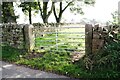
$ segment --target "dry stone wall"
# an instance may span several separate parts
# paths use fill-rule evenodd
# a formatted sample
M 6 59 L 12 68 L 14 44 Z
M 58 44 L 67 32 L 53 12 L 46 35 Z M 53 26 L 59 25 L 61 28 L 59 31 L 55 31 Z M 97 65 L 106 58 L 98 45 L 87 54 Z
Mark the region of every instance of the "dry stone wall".
M 7 45 L 18 48 L 22 49 L 25 48 L 29 50 L 30 52 L 30 49 L 34 49 L 34 34 L 36 38 L 38 35 L 38 37 L 46 35 L 43 33 L 46 32 L 53 32 L 55 31 L 55 27 L 58 27 L 65 26 L 70 24 L 59 24 L 60 25 L 58 26 L 58 24 L 53 24 L 55 23 L 52 24 L 33 24 L 33 27 L 32 25 L 16 24 L 4 24 L 0 25 L 0 27 L 2 30 L 2 43 L 3 45 Z M 106 38 L 108 33 L 105 30 L 104 32 L 104 28 L 100 27 L 99 26 L 99 25 L 94 26 L 87 24 L 85 27 L 85 36 L 86 34 L 85 40 L 86 52 L 87 54 L 91 53 L 95 53 L 99 51 L 104 45 L 105 40 L 105 36 Z
M 53 23 L 54 24 L 33 24 L 34 28 L 35 37 L 38 37 L 45 36 L 44 32 L 55 32 L 55 29 L 57 25 Z
M 86 32 L 85 37 L 86 35 L 85 40 L 85 44 L 86 48 L 85 46 L 86 52 L 87 54 L 96 53 L 98 52 L 104 47 L 106 38 L 108 37 L 108 33 L 107 29 L 104 28 L 104 27 L 97 25 L 93 26 L 89 24 L 86 24 L 85 29 L 85 34 Z
M 18 48 L 24 48 L 24 40 L 23 29 L 24 25 L 12 24 L 2 24 L 1 26 L 0 24 L 0 28 L 2 28 L 2 43 L 3 45 L 7 45 Z
M 96 25 L 93 27 L 92 40 L 92 53 L 96 53 L 97 52 L 103 48 L 105 44 L 105 38 L 108 37 L 108 31 L 104 28 L 98 25 Z
M 57 27 L 58 28 L 57 30 L 62 30 L 60 29 L 61 26 L 67 26 L 67 25 L 71 25 L 70 23 L 67 24 L 67 23 L 59 23 L 59 24 L 58 23 L 46 23 L 47 24 L 35 23 L 33 25 L 34 26 L 34 33 L 35 33 L 35 37 L 42 37 L 42 36 L 45 36 L 46 35 L 45 32 L 55 32 Z M 58 27 L 59 27 L 59 28 Z

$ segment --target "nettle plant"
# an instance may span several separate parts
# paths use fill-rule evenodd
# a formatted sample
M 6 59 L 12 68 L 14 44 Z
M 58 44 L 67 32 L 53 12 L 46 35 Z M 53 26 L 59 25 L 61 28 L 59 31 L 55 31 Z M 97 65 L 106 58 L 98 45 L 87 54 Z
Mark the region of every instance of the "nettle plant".
M 118 11 L 114 11 L 116 12 L 112 13 L 113 20 L 112 23 L 113 26 L 112 33 L 115 33 L 116 34 L 116 38 L 120 40 L 120 28 L 118 18 Z
M 108 26 L 109 28 L 108 30 L 107 28 L 108 34 L 107 40 L 110 40 L 108 39 L 116 41 L 120 41 L 120 27 L 119 29 L 120 26 L 116 24 Z

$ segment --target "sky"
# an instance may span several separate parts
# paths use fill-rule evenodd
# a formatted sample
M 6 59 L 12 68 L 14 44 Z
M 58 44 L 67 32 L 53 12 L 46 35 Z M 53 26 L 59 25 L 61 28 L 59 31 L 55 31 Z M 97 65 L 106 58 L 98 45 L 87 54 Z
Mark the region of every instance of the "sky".
M 120 0 L 96 0 L 96 2 L 95 7 L 86 8 L 85 10 L 86 14 L 84 16 L 91 19 L 93 18 L 97 19 L 101 21 L 107 21 L 112 19 L 111 13 L 115 11 L 116 10 L 118 10 L 118 3 Z
M 85 14 L 84 15 L 76 14 L 78 15 L 74 15 L 68 11 L 70 10 L 68 8 L 63 14 L 63 18 L 61 22 L 72 23 L 76 23 L 81 21 L 81 19 L 86 18 L 92 20 L 94 19 L 98 21 L 103 22 L 111 21 L 112 19 L 111 13 L 112 13 L 117 10 L 118 10 L 118 3 L 120 0 L 96 0 L 96 2 L 94 6 L 87 6 L 83 7 L 83 10 Z M 15 11 L 16 15 L 20 15 L 20 16 L 17 20 L 18 23 L 20 24 L 25 23 L 29 23 L 28 18 L 29 17 L 25 16 L 21 9 L 22 8 L 15 8 Z M 42 18 L 41 20 L 40 14 L 35 15 L 37 16 L 32 16 L 32 22 L 35 23 L 39 22 L 42 23 Z M 53 14 L 52 14 L 49 19 L 50 22 L 55 22 L 55 18 L 54 18 Z

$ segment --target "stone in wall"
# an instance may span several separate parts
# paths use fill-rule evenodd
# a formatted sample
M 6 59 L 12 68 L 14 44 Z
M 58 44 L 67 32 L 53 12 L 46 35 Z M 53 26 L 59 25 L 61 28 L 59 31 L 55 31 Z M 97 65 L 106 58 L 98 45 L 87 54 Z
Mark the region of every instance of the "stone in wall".
M 24 42 L 23 33 L 23 25 L 21 28 L 21 25 L 13 24 L 2 24 L 2 28 L 1 26 L 2 30 L 2 44 L 5 44 L 6 46 L 6 44 L 13 47 L 21 48 L 25 47 L 22 45 L 24 44 L 23 40 Z
M 98 25 L 94 27 L 93 33 L 92 46 L 92 53 L 96 53 L 103 48 L 105 41 L 105 37 L 107 37 L 107 33 L 104 31 L 102 27 L 98 27 L 100 26 Z

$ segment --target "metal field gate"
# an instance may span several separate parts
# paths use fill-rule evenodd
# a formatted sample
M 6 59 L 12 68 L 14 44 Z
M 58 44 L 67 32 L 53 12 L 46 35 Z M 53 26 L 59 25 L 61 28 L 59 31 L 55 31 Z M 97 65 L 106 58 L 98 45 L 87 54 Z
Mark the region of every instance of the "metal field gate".
M 73 25 L 49 25 L 45 26 L 47 25 L 41 26 L 35 26 L 35 45 L 36 49 L 37 49 L 41 52 L 48 51 L 52 51 L 55 52 L 53 51 L 65 52 L 63 51 L 67 52 L 65 51 L 70 52 L 85 52 L 85 27 L 79 24 L 80 25 L 76 25 L 72 24 Z

